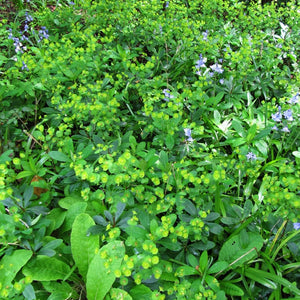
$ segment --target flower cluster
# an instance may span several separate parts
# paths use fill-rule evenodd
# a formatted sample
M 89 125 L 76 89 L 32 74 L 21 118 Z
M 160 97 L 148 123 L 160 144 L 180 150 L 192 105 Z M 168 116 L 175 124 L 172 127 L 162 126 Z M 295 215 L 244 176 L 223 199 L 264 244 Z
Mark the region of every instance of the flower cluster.
M 39 37 L 38 43 L 39 42 L 40 42 L 44 39 L 48 39 L 49 37 L 48 31 L 45 26 L 42 26 L 38 33 Z
M 203 57 L 201 53 L 199 56 L 199 58 L 196 62 L 195 66 L 196 70 L 196 74 L 200 76 L 202 75 L 200 68 L 205 68 L 205 73 L 204 71 L 203 75 L 207 73 L 208 71 L 209 76 L 212 77 L 213 77 L 215 73 L 220 74 L 222 74 L 224 71 L 221 64 L 224 61 L 221 59 L 218 60 L 219 63 L 216 63 L 207 68 L 205 64 L 207 62 L 207 58 Z M 221 79 L 220 82 L 222 84 L 224 83 L 224 79 Z
M 13 40 L 14 43 L 13 44 L 15 48 L 15 51 L 18 55 L 18 53 L 22 53 L 27 50 L 26 46 L 23 46 L 22 42 L 21 44 L 21 39 L 17 37 L 14 37 L 12 33 L 12 29 L 10 27 L 9 32 L 8 40 L 9 39 Z M 26 38 L 21 38 L 24 40 Z M 23 35 L 21 36 L 23 37 Z
M 15 51 L 18 55 L 18 53 L 22 53 L 27 50 L 27 46 L 23 46 L 22 42 L 27 41 L 29 41 L 28 35 L 30 34 L 30 29 L 29 24 L 33 21 L 33 17 L 26 11 L 25 14 L 24 27 L 23 31 L 20 31 L 21 37 L 14 37 L 11 28 L 9 28 L 9 34 L 8 38 L 14 41 Z M 42 41 L 44 39 L 48 39 L 49 37 L 48 31 L 45 26 L 42 26 L 40 30 L 38 32 L 38 43 Z M 35 32 L 31 27 L 31 31 L 34 35 L 36 33 Z
M 281 106 L 278 106 L 278 108 L 277 112 L 271 115 L 272 120 L 276 122 L 277 123 L 282 125 L 282 127 L 281 131 L 287 133 L 289 133 L 290 132 L 287 122 L 291 122 L 294 121 L 293 113 L 291 108 L 288 109 L 284 111 L 283 112 Z M 299 93 L 298 93 L 290 99 L 287 103 L 292 105 L 298 103 Z M 277 131 L 280 129 L 275 124 L 272 128 L 272 130 Z

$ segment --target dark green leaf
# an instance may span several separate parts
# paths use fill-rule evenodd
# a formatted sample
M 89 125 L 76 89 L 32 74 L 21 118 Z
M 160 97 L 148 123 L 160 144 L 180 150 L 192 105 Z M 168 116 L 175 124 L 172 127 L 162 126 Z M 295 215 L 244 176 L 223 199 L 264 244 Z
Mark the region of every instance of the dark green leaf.
M 59 151 L 51 151 L 48 153 L 51 158 L 58 161 L 65 162 L 70 161 L 70 158 L 66 155 L 63 153 Z

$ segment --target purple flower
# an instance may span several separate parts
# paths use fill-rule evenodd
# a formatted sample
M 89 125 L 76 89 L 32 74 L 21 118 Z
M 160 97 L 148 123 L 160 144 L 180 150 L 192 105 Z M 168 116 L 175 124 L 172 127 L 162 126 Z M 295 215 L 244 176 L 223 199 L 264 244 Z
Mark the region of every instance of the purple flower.
M 201 53 L 199 56 L 199 60 L 196 61 L 196 66 L 194 66 L 198 69 L 200 69 L 202 67 L 206 67 L 205 64 L 205 63 L 207 60 L 205 57 L 204 59 Z
M 194 139 L 191 137 L 191 134 L 192 132 L 190 128 L 185 128 L 184 131 L 186 138 L 187 136 L 187 141 L 189 142 L 193 142 Z
M 299 230 L 300 228 L 300 223 L 293 223 L 293 226 L 295 230 Z
M 278 112 L 277 112 L 274 114 L 272 114 L 272 119 L 277 122 L 281 122 L 282 117 L 281 110 L 281 106 L 278 106 Z
M 28 71 L 29 70 L 27 66 L 24 61 L 22 61 L 22 65 L 21 69 L 23 70 L 27 70 Z
M 71 1 L 70 0 L 69 5 L 75 5 L 75 3 Z
M 272 128 L 272 130 L 277 131 L 278 131 L 278 127 L 274 125 Z
M 248 161 L 249 160 L 255 161 L 257 158 L 255 154 L 251 152 L 249 152 L 246 156 Z
M 296 95 L 291 98 L 288 102 L 290 104 L 296 104 L 298 102 L 299 94 L 298 92 Z
M 42 25 L 41 30 L 39 30 L 39 42 L 43 39 L 47 39 L 49 38 L 48 31 L 44 25 L 43 27 Z
M 25 15 L 25 22 L 29 22 L 28 23 L 32 21 L 33 21 L 33 19 L 31 15 L 30 16 L 26 10 Z
M 169 6 L 169 2 L 168 0 L 165 4 L 165 8 L 168 8 Z
M 164 100 L 168 102 L 170 101 L 168 100 L 174 98 L 174 96 L 169 93 L 171 91 L 168 89 L 164 89 L 163 92 L 165 96 Z
M 284 126 L 282 130 L 280 131 L 284 132 L 289 133 L 290 131 L 287 126 Z
M 223 70 L 221 65 L 219 64 L 215 64 L 210 67 L 214 72 L 221 74 L 222 73 L 223 73 L 224 70 Z
M 291 109 L 286 110 L 283 114 L 283 115 L 285 118 L 286 119 L 289 121 L 293 121 L 292 113 Z
M 221 79 L 219 80 L 220 84 L 224 84 L 225 80 L 224 82 L 224 79 Z
M 208 30 L 204 31 L 206 32 L 202 32 L 204 42 L 205 41 L 207 41 L 208 34 Z

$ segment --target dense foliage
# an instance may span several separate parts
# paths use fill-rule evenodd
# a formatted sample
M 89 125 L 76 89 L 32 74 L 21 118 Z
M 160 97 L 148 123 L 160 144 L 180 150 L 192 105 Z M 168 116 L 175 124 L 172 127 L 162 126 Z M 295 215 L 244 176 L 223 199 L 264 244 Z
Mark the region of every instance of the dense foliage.
M 300 7 L 293 1 L 282 7 L 245 2 L 220 0 L 167 1 L 155 0 L 98 1 L 78 0 L 74 2 L 19 1 L 0 11 L 3 17 L 0 22 L 0 212 L 0 299 L 277 299 L 295 299 L 300 297 L 300 142 L 299 105 Z

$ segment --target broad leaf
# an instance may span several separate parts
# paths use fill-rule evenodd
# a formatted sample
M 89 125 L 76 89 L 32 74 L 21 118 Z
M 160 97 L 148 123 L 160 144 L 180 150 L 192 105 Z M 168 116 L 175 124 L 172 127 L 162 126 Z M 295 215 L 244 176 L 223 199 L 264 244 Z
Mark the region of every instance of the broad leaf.
M 73 258 L 78 268 L 80 274 L 85 278 L 88 270 L 88 267 L 95 254 L 96 249 L 99 249 L 99 237 L 91 235 L 87 237 L 87 232 L 89 228 L 96 224 L 94 221 L 88 214 L 82 213 L 75 218 L 72 228 L 71 237 L 71 247 Z
M 102 247 L 99 251 L 94 257 L 89 266 L 86 283 L 87 293 L 87 298 L 90 300 L 102 300 L 111 288 L 116 278 L 114 272 L 120 268 L 123 258 L 125 254 L 125 248 L 123 242 L 118 241 L 114 241 Z
M 32 256 L 32 252 L 28 250 L 16 250 L 10 255 L 6 255 L 1 259 L 0 264 L 1 268 L 0 269 L 0 285 L 3 286 L 10 285 L 12 281 L 21 268 L 26 264 L 31 257 Z
M 220 251 L 218 261 L 224 261 L 230 264 L 234 268 L 241 265 L 247 261 L 254 258 L 257 254 L 258 251 L 262 248 L 263 244 L 263 240 L 261 236 L 257 233 L 249 232 L 247 239 L 248 242 L 246 246 L 246 241 L 240 236 L 242 233 L 238 235 L 234 236 L 224 243 Z
M 48 153 L 51 158 L 58 161 L 65 162 L 70 161 L 70 158 L 65 154 L 59 151 L 51 151 Z
M 52 257 L 44 256 L 37 256 L 37 258 L 33 260 L 23 268 L 23 272 L 25 276 L 31 276 L 33 280 L 43 281 L 62 280 L 70 272 L 70 268 L 67 264 L 62 261 Z

